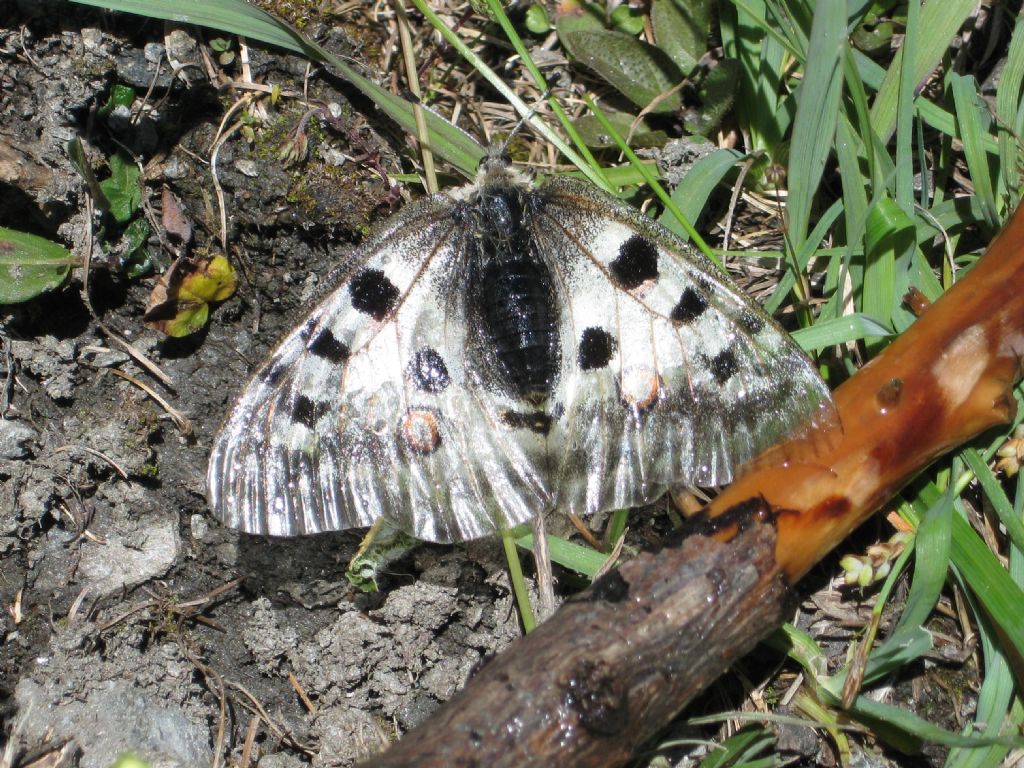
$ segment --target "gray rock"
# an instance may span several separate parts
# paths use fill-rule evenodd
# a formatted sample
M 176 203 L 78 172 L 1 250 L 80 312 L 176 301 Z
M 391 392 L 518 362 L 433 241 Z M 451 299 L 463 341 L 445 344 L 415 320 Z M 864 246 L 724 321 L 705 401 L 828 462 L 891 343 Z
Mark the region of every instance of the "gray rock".
M 166 518 L 157 520 L 146 527 L 132 534 L 131 539 L 114 536 L 108 537 L 104 546 L 83 547 L 78 574 L 94 595 L 109 595 L 117 593 L 164 574 L 174 563 L 179 551 L 176 519 Z
M 37 441 L 39 436 L 32 427 L 21 421 L 0 419 L 0 459 L 11 460 L 22 459 L 28 457 L 30 453 L 27 443 Z
M 211 751 L 206 730 L 190 722 L 181 711 L 164 707 L 127 680 L 115 680 L 98 684 L 79 698 L 71 698 L 54 701 L 50 692 L 36 681 L 26 678 L 20 681 L 15 691 L 15 699 L 24 718 L 20 736 L 27 745 L 41 743 L 47 738 L 51 741 L 74 740 L 82 750 L 79 765 L 83 768 L 109 768 L 122 754 L 133 753 L 149 763 L 151 768 L 189 768 L 210 764 Z

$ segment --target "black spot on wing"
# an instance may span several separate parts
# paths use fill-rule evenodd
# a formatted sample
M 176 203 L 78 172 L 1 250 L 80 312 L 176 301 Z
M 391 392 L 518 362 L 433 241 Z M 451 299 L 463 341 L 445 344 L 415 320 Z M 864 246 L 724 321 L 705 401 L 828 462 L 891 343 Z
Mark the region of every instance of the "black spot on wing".
M 709 305 L 707 299 L 699 292 L 691 286 L 687 286 L 681 294 L 679 300 L 670 314 L 670 320 L 679 323 L 690 323 L 697 319 L 707 310 Z
M 437 351 L 428 346 L 416 352 L 407 369 L 407 374 L 417 389 L 430 393 L 438 393 L 444 390 L 450 383 L 449 373 L 442 357 Z
M 603 329 L 598 327 L 585 328 L 581 336 L 578 349 L 578 362 L 581 369 L 586 370 L 598 369 L 607 366 L 615 350 L 615 342 L 611 335 Z
M 710 370 L 718 383 L 723 384 L 729 380 L 737 371 L 737 362 L 735 354 L 731 349 L 725 349 L 710 360 Z
M 396 285 L 388 279 L 382 271 L 375 269 L 364 269 L 353 277 L 349 284 L 349 290 L 353 307 L 358 311 L 371 316 L 379 322 L 394 308 L 401 293 Z
M 350 350 L 348 346 L 337 338 L 330 329 L 325 327 L 307 344 L 308 351 L 314 355 L 335 364 L 340 364 L 346 361 L 350 355 Z
M 647 281 L 657 279 L 658 275 L 658 258 L 657 247 L 649 240 L 639 235 L 633 235 L 621 244 L 618 255 L 609 265 L 612 277 L 619 286 L 625 290 L 635 289 Z
M 300 395 L 291 403 L 290 416 L 292 421 L 301 424 L 311 430 L 315 429 L 316 424 L 320 417 L 328 410 L 328 403 L 314 401 L 305 395 Z
M 506 425 L 516 429 L 525 429 L 541 435 L 547 435 L 550 430 L 552 422 L 552 417 L 546 413 L 541 411 L 527 412 L 520 412 L 508 410 L 502 413 L 501 418 Z

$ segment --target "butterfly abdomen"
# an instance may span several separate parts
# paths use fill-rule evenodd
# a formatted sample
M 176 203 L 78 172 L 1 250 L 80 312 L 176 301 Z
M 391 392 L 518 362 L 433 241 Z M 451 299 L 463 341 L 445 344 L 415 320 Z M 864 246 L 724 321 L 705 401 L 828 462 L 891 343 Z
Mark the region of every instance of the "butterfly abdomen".
M 542 264 L 529 260 L 491 262 L 485 267 L 481 276 L 480 307 L 481 328 L 492 350 L 507 390 L 528 399 L 545 400 L 550 393 L 558 365 L 558 355 L 556 329 L 557 313 L 550 296 L 550 278 Z
M 466 296 L 469 316 L 477 320 L 481 348 L 490 359 L 484 368 L 491 370 L 498 386 L 505 391 L 536 403 L 544 402 L 551 395 L 560 360 L 558 341 L 558 309 L 550 271 L 532 246 L 535 239 L 531 230 L 532 209 L 543 204 L 540 197 L 514 186 L 484 187 L 472 217 L 477 228 L 476 248 L 470 257 L 469 271 L 471 280 Z

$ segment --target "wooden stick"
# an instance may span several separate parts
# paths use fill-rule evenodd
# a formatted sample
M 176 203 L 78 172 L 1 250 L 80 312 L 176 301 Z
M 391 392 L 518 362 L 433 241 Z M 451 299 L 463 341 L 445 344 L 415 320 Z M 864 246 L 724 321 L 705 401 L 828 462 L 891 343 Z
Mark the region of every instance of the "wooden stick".
M 748 471 L 710 504 L 703 519 L 714 539 L 699 535 L 629 562 L 562 606 L 549 621 L 486 666 L 455 698 L 368 766 L 613 766 L 623 764 L 711 681 L 781 622 L 787 588 L 932 459 L 989 427 L 1012 418 L 1015 409 L 1010 389 L 1019 376 L 1024 338 L 1024 212 L 1018 211 L 981 261 L 884 352 L 837 390 L 834 397 L 842 429 L 828 435 L 790 442 L 759 457 Z
M 1013 420 L 1016 405 L 1010 389 L 1020 377 L 1024 348 L 1024 207 L 1018 210 L 976 266 L 924 313 L 908 330 L 833 393 L 843 432 L 831 440 L 817 436 L 770 450 L 753 462 L 753 467 L 711 502 L 706 511 L 712 517 L 753 496 L 763 497 L 778 514 L 777 560 L 792 584 L 891 497 L 903 484 L 937 457 L 992 426 Z

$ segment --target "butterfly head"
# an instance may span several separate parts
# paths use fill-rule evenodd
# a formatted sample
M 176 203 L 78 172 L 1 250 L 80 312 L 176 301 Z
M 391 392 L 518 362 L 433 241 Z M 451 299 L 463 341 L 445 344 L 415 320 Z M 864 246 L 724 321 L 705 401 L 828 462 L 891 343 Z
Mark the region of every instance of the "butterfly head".
M 480 189 L 489 187 L 509 185 L 519 187 L 530 187 L 530 177 L 513 166 L 505 144 L 489 147 L 487 152 L 478 165 L 475 186 Z

